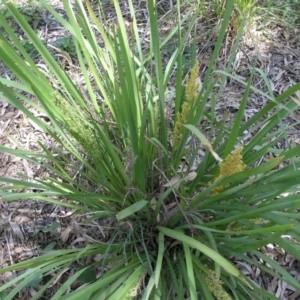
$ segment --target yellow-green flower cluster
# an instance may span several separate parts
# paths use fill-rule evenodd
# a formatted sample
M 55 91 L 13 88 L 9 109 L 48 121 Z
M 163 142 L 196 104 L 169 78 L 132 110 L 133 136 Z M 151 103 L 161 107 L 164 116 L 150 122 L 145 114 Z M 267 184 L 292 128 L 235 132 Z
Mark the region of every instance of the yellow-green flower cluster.
M 228 294 L 222 287 L 223 283 L 213 270 L 207 268 L 207 270 L 205 274 L 204 275 L 204 279 L 208 288 L 217 300 L 230 300 L 232 299 Z
M 256 224 L 259 224 L 260 225 L 269 223 L 269 221 L 260 217 L 259 218 L 251 219 L 249 220 Z
M 227 177 L 236 173 L 243 171 L 247 166 L 244 164 L 242 155 L 243 147 L 239 147 L 226 157 L 225 160 L 219 163 L 220 170 L 220 174 L 215 178 L 215 181 L 219 179 L 221 177 Z M 223 190 L 226 187 L 222 185 L 217 187 L 213 190 L 214 193 L 218 193 Z
M 191 109 L 192 108 L 194 103 L 198 96 L 199 82 L 198 83 L 199 65 L 199 61 L 196 61 L 196 62 L 193 68 L 190 73 L 190 75 L 187 81 L 185 86 L 186 90 L 185 100 L 181 108 L 181 114 L 179 111 L 176 116 L 176 121 L 174 127 L 172 139 L 174 149 L 177 150 L 179 147 L 180 143 L 182 139 L 183 130 L 183 126 L 186 122 Z

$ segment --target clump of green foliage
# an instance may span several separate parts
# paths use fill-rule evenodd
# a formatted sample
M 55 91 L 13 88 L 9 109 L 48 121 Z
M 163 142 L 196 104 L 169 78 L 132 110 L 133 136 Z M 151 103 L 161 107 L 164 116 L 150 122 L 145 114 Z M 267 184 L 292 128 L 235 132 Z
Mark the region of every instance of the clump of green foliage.
M 299 260 L 299 212 L 300 199 L 295 192 L 300 183 L 299 172 L 300 161 L 298 157 L 300 146 L 274 151 L 278 155 L 274 159 L 264 160 L 284 134 L 282 128 L 277 128 L 277 123 L 299 106 L 290 97 L 300 89 L 299 82 L 280 95 L 267 94 L 252 86 L 252 76 L 257 70 L 253 68 L 247 82 L 237 81 L 245 88 L 239 109 L 232 124 L 221 124 L 216 119 L 214 110 L 206 111 L 214 87 L 219 89 L 214 99 L 221 95 L 227 77 L 236 78 L 229 72 L 236 52 L 232 52 L 225 71 L 216 70 L 216 62 L 234 6 L 233 1 L 227 1 L 222 23 L 207 72 L 200 85 L 197 75 L 197 61 L 190 62 L 193 68 L 185 84 L 181 54 L 196 23 L 199 11 L 191 10 L 182 16 L 180 12 L 180 1 L 177 1 L 178 25 L 161 41 L 155 1 L 147 0 L 147 13 L 149 17 L 150 43 L 147 55 L 143 50 L 132 1 L 127 1 L 131 16 L 130 31 L 125 25 L 119 1 L 113 1 L 119 24 L 110 29 L 102 13 L 99 20 L 88 2 L 76 1 L 75 9 L 65 0 L 63 4 L 68 17 L 67 22 L 46 2 L 41 3 L 69 32 L 74 41 L 77 57 L 85 84 L 79 87 L 59 65 L 18 10 L 10 3 L 7 8 L 39 53 L 48 71 L 39 68 L 1 14 L 0 21 L 9 35 L 9 41 L 0 32 L 0 58 L 16 77 L 16 82 L 0 78 L 0 96 L 20 110 L 55 142 L 56 148 L 50 150 L 41 143 L 42 154 L 0 146 L 0 152 L 10 153 L 35 164 L 48 168 L 51 174 L 48 178 L 28 181 L 1 177 L 1 181 L 7 184 L 0 189 L 3 201 L 30 198 L 66 206 L 75 210 L 80 214 L 88 212 L 96 220 L 109 218 L 119 225 L 111 228 L 109 241 L 91 244 L 83 248 L 51 249 L 46 254 L 3 268 L 0 273 L 15 270 L 18 276 L 0 287 L 0 293 L 7 292 L 5 299 L 12 299 L 35 279 L 42 278 L 32 299 L 39 299 L 67 267 L 72 270 L 51 299 L 129 299 L 135 297 L 146 299 L 183 299 L 185 294 L 191 299 L 274 299 L 267 291 L 262 290 L 229 261 L 232 256 L 263 269 L 267 273 L 286 282 L 299 290 L 300 283 L 279 265 L 257 250 L 263 246 L 274 242 Z M 242 118 L 251 91 L 269 98 L 269 103 L 255 115 L 246 121 Z M 166 97 L 171 76 L 176 66 L 175 113 L 173 123 L 166 120 Z M 161 49 L 175 33 L 178 39 L 177 47 L 166 64 L 162 64 Z M 28 109 L 28 105 L 33 105 L 48 116 L 50 124 L 34 116 Z M 77 269 L 75 263 L 101 254 L 101 260 L 93 260 Z M 204 120 L 215 130 L 204 135 L 199 129 Z M 183 156 L 190 162 L 186 170 L 181 170 L 180 166 Z M 86 283 L 79 288 L 70 288 L 76 280 Z M 172 135 L 176 135 L 176 125 L 180 131 L 172 146 Z M 235 163 L 236 168 L 230 172 L 228 162 Z M 189 148 L 186 143 L 191 139 L 196 148 Z M 197 160 L 200 146 L 205 155 Z M 267 263 L 270 267 L 262 266 L 255 257 Z M 106 47 L 101 47 L 98 42 L 99 35 Z M 32 102 L 32 98 L 39 99 L 39 106 Z M 239 41 L 237 37 L 233 49 L 237 49 Z M 251 136 L 244 145 L 245 134 Z M 134 48 L 129 41 L 135 39 Z M 292 236 L 288 241 L 283 235 Z M 149 69 L 151 59 L 154 67 Z
M 275 17 L 275 19 L 280 20 L 281 24 L 288 24 L 294 27 L 298 27 L 300 24 L 300 5 L 299 1 L 295 0 L 289 0 L 285 1 L 279 0 L 267 0 L 266 2 L 265 0 L 266 14 L 270 20 L 271 17 L 271 19 Z
M 71 56 L 69 57 L 76 57 L 76 49 L 73 38 L 69 36 L 62 38 L 55 43 L 55 47 L 62 50 L 66 52 Z
M 239 29 L 245 21 L 245 20 L 249 20 L 255 13 L 256 9 L 257 0 L 235 0 L 234 7 L 233 11 L 231 16 L 230 23 L 237 32 Z M 218 18 L 223 18 L 227 6 L 226 5 L 226 0 L 211 0 L 213 1 L 208 1 L 203 7 L 205 14 L 208 14 L 208 9 L 209 11 L 212 9 Z

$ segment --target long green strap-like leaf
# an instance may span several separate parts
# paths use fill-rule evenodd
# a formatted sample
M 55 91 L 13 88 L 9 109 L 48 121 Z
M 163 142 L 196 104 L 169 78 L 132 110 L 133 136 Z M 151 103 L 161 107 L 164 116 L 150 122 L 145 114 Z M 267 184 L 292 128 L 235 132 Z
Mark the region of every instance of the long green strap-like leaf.
M 142 278 L 143 274 L 145 271 L 144 267 L 140 264 L 127 279 L 120 288 L 117 289 L 108 299 L 108 300 L 125 299 L 129 297 L 131 293 L 135 291 L 135 289 L 138 290 L 141 278 Z
M 267 113 L 277 106 L 277 103 L 281 103 L 285 100 L 287 99 L 296 92 L 300 90 L 300 82 L 291 87 L 287 90 L 278 96 L 276 98 L 274 102 L 271 102 L 264 107 L 248 120 L 240 129 L 240 134 L 252 127 L 259 119 L 264 117 L 269 114 Z
M 174 239 L 183 242 L 181 243 L 185 243 L 191 247 L 196 249 L 208 256 L 222 267 L 229 273 L 236 277 L 238 277 L 240 274 L 239 270 L 236 268 L 227 260 L 218 253 L 212 250 L 212 249 L 208 247 L 204 244 L 182 233 L 175 230 L 170 229 L 158 226 L 158 230 L 164 234 Z
M 159 245 L 158 249 L 158 253 L 156 265 L 155 272 L 154 280 L 156 288 L 158 288 L 160 274 L 161 272 L 163 258 L 164 250 L 164 234 L 161 232 L 160 231 L 158 238 Z
M 117 214 L 117 219 L 120 220 L 121 220 L 130 216 L 139 211 L 148 204 L 148 201 L 144 200 L 141 200 L 137 202 L 121 211 Z
M 186 266 L 188 278 L 187 277 L 190 297 L 191 300 L 197 300 L 196 286 L 195 282 L 195 278 L 192 258 L 191 253 L 191 251 L 189 245 L 185 243 L 183 243 L 184 252 L 185 254 Z
M 252 72 L 247 85 L 246 89 L 244 93 L 243 98 L 239 106 L 239 108 L 235 118 L 233 126 L 232 126 L 230 134 L 228 138 L 225 150 L 223 154 L 224 157 L 228 157 L 226 156 L 233 150 L 235 145 L 237 144 L 237 140 L 239 133 L 239 129 L 242 123 L 242 122 L 244 115 L 244 111 L 246 107 L 246 105 L 248 101 L 251 84 L 253 76 L 253 72 Z
M 161 129 L 160 134 L 161 132 L 161 142 L 166 149 L 168 143 L 167 139 L 166 118 L 164 118 L 165 112 L 165 92 L 163 83 L 164 77 L 163 79 L 162 63 L 160 49 L 159 32 L 158 28 L 157 15 L 156 8 L 154 0 L 148 0 L 148 10 L 150 21 L 151 43 L 151 50 L 153 54 L 155 62 L 156 71 L 157 87 L 158 85 L 159 103 L 160 120 Z M 167 162 L 167 158 L 164 157 L 164 162 Z

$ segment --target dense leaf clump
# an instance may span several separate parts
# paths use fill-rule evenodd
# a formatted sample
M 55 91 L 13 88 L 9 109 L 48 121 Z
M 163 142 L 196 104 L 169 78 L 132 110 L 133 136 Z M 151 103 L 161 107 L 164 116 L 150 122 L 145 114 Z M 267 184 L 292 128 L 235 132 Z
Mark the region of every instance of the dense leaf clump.
M 78 214 L 90 216 L 98 222 L 107 219 L 111 220 L 108 240 L 78 248 L 52 250 L 41 256 L 3 268 L 0 273 L 16 270 L 17 277 L 0 287 L 0 292 L 7 292 L 5 299 L 12 299 L 37 278 L 41 279 L 33 299 L 39 299 L 66 267 L 72 270 L 51 299 L 123 299 L 135 297 L 146 299 L 276 299 L 271 295 L 258 287 L 231 262 L 233 257 L 259 267 L 272 276 L 279 278 L 300 291 L 300 283 L 276 263 L 257 250 L 270 243 L 275 243 L 299 259 L 299 213 L 300 199 L 297 194 L 297 188 L 300 184 L 298 155 L 300 146 L 284 149 L 274 158 L 267 159 L 277 141 L 285 137 L 283 130 L 276 125 L 297 108 L 297 103 L 289 98 L 300 89 L 300 82 L 276 97 L 259 90 L 253 86 L 252 79 L 258 69 L 250 68 L 247 82 L 231 75 L 231 67 L 242 31 L 242 21 L 225 72 L 216 68 L 217 59 L 234 6 L 233 1 L 228 1 L 222 15 L 223 19 L 205 77 L 199 77 L 199 62 L 196 57 L 196 43 L 194 43 L 190 74 L 183 74 L 182 53 L 194 31 L 201 10 L 196 7 L 182 13 L 177 0 L 177 24 L 166 37 L 161 38 L 155 1 L 147 0 L 150 36 L 149 50 L 145 51 L 132 2 L 128 1 L 130 12 L 130 26 L 126 26 L 119 2 L 113 0 L 117 21 L 111 27 L 100 4 L 100 15 L 96 16 L 89 2 L 76 1 L 75 7 L 65 0 L 63 4 L 67 15 L 66 20 L 45 2 L 41 3 L 69 33 L 76 49 L 76 59 L 81 71 L 77 77 L 60 66 L 44 43 L 39 38 L 21 13 L 11 4 L 6 4 L 10 14 L 27 36 L 43 62 L 43 67 L 32 58 L 4 17 L 0 14 L 0 21 L 8 38 L 0 34 L 0 59 L 15 76 L 15 81 L 0 78 L 0 96 L 20 110 L 53 140 L 55 146 L 52 150 L 40 143 L 43 154 L 0 146 L 0 151 L 12 154 L 49 170 L 48 178 L 32 180 L 19 180 L 0 178 L 7 185 L 0 188 L 3 201 L 30 198 L 74 208 Z M 212 103 L 222 94 L 227 77 L 235 79 L 244 87 L 244 94 L 234 120 L 220 123 L 216 118 Z M 244 113 L 250 93 L 258 93 L 269 99 L 268 105 L 245 121 Z M 162 59 L 162 49 L 171 38 L 177 40 L 177 47 L 167 61 Z M 31 105 L 48 116 L 48 123 L 34 116 L 29 109 Z M 80 267 L 76 268 L 76 263 L 101 256 Z M 171 104 L 167 99 L 170 95 L 169 85 L 175 86 Z M 69 288 L 77 279 L 83 284 L 79 288 Z M 174 110 L 170 120 L 166 112 L 170 107 Z M 81 85 L 75 81 L 78 76 L 82 78 Z

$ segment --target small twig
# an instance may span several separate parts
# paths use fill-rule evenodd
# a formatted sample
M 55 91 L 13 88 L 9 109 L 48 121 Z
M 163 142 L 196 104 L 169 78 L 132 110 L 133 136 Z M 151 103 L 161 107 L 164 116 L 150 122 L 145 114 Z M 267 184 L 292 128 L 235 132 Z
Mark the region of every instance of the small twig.
M 84 166 L 84 163 L 82 163 L 79 169 L 72 178 L 72 180 L 76 180 L 75 179 L 77 176 L 82 170 Z M 84 161 L 86 158 L 87 157 L 84 157 Z
M 293 135 L 295 134 L 299 134 L 300 132 L 300 130 L 291 130 L 293 131 L 288 131 L 287 135 L 288 134 Z
M 175 214 L 178 210 L 180 210 L 187 223 L 190 227 L 192 233 L 193 235 L 194 229 L 192 225 L 188 219 L 186 215 L 182 209 L 179 202 L 178 202 L 177 198 L 179 198 L 179 197 L 176 193 L 174 189 L 172 189 L 172 193 L 174 194 L 176 203 L 177 203 L 177 207 L 178 207 L 176 211 L 175 211 L 173 215 L 172 213 L 170 217 Z M 155 165 L 155 161 L 159 159 L 159 158 L 153 162 L 153 166 L 161 173 L 164 178 L 168 181 L 168 179 L 165 175 L 163 171 L 159 169 L 160 168 Z M 165 210 L 166 212 L 167 210 L 164 204 L 162 204 Z M 168 218 L 166 221 L 167 221 L 170 219 Z M 161 192 L 162 194 L 162 191 Z
M 9 241 L 7 237 L 7 235 L 5 235 L 5 237 L 7 248 L 10 261 L 11 265 L 12 265 L 14 264 L 11 253 L 9 245 Z M 16 274 L 14 270 L 12 270 L 12 274 L 13 272 L 14 277 L 16 277 Z

